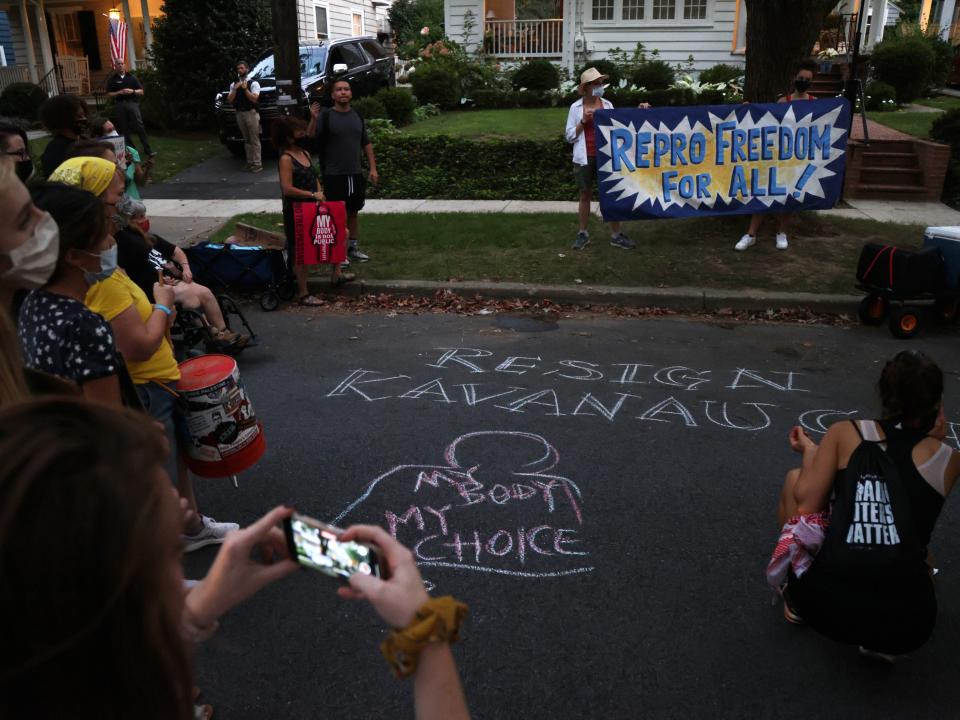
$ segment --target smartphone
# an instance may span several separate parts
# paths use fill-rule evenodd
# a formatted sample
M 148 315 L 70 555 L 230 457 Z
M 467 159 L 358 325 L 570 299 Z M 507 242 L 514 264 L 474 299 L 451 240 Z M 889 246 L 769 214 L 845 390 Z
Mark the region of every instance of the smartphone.
M 295 514 L 283 522 L 290 556 L 303 566 L 311 568 L 345 581 L 355 573 L 361 573 L 381 578 L 381 564 L 378 550 L 373 546 L 354 541 L 343 542 L 339 540 L 343 530 L 306 516 Z

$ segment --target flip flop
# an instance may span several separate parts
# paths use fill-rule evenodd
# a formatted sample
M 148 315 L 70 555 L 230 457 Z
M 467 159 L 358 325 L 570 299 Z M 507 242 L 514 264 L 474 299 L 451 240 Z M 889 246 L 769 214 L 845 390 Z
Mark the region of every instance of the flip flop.
M 302 306 L 311 307 L 317 307 L 321 306 L 325 304 L 325 302 L 311 294 L 300 297 L 298 301 L 298 305 Z

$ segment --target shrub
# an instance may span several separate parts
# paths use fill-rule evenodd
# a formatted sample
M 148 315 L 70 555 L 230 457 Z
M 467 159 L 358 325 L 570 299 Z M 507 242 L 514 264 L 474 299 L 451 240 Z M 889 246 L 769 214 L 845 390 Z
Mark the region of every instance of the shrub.
M 897 103 L 902 104 L 909 103 L 924 93 L 929 86 L 933 76 L 936 59 L 934 51 L 923 37 L 902 37 L 883 41 L 875 47 L 872 56 L 872 64 L 877 80 L 895 87 Z
M 743 67 L 720 63 L 701 72 L 698 78 L 699 82 L 704 83 L 725 83 L 737 80 L 744 75 L 745 71 Z
M 410 76 L 414 94 L 420 103 L 430 103 L 438 105 L 442 109 L 452 109 L 459 105 L 461 94 L 460 79 L 453 68 L 443 62 L 424 62 L 419 64 L 415 72 Z
M 546 93 L 530 91 L 517 92 L 517 99 L 518 103 L 521 108 L 548 107 L 553 103 L 550 95 Z
M 430 117 L 434 117 L 440 115 L 440 109 L 436 104 L 426 103 L 416 107 L 414 111 L 414 122 L 420 122 Z
M 960 109 L 952 109 L 942 114 L 932 125 L 930 131 L 930 137 L 935 140 L 951 145 L 951 153 L 954 160 L 960 160 Z
M 560 85 L 559 71 L 555 65 L 546 59 L 536 59 L 522 64 L 513 74 L 512 81 L 514 89 L 525 88 L 531 91 L 543 92 L 555 89 Z
M 416 106 L 415 98 L 410 91 L 404 88 L 386 88 L 376 93 L 375 98 L 381 102 L 389 118 L 395 126 L 399 127 L 410 124 L 414 121 L 414 110 Z
M 939 88 L 945 86 L 953 70 L 955 50 L 952 44 L 944 40 L 938 36 L 934 35 L 925 38 L 934 55 L 934 62 L 932 76 L 930 82 L 930 87 Z
M 411 43 L 416 44 L 422 39 L 433 42 L 441 37 L 444 15 L 443 0 L 394 0 L 387 13 L 388 20 L 397 40 L 398 44 Z M 429 33 L 425 36 L 421 36 L 420 32 L 423 27 L 427 27 Z
M 168 96 L 165 86 L 161 82 L 157 70 L 138 70 L 136 74 L 144 88 L 144 95 L 140 103 L 141 112 L 146 127 L 151 130 L 169 131 L 177 125 L 176 105 Z M 110 117 L 112 108 L 104 112 Z
M 38 111 L 40 107 L 47 98 L 46 93 L 37 85 L 27 82 L 15 82 L 5 88 L 0 96 L 0 114 L 20 118 L 35 122 L 38 118 Z
M 867 111 L 888 111 L 896 109 L 896 92 L 895 88 L 888 84 L 879 81 L 875 81 L 868 84 L 865 89 L 866 107 Z
M 601 59 L 585 63 L 576 69 L 573 77 L 574 83 L 579 84 L 582 73 L 587 69 L 591 67 L 595 68 L 601 73 L 609 77 L 608 82 L 612 85 L 617 85 L 623 76 L 621 69 L 616 63 L 610 60 Z
M 476 108 L 481 109 L 505 109 L 517 107 L 519 103 L 518 93 L 513 91 L 507 91 L 488 89 L 476 90 L 472 95 L 472 99 Z
M 675 69 L 663 60 L 651 60 L 640 65 L 634 71 L 631 78 L 633 84 L 651 91 L 664 90 L 670 87 L 675 82 Z
M 352 101 L 351 106 L 364 120 L 383 119 L 387 119 L 388 115 L 387 111 L 383 103 L 375 97 L 362 97 Z

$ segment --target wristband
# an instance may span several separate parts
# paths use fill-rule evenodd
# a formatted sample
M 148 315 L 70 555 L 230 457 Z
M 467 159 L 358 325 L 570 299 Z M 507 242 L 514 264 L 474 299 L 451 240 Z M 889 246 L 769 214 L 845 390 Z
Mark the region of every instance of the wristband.
M 160 310 L 168 316 L 172 315 L 172 309 L 164 305 L 156 302 L 153 306 L 155 310 Z
M 434 642 L 452 643 L 458 640 L 460 627 L 468 611 L 467 606 L 450 596 L 431 598 L 418 610 L 415 617 L 406 628 L 393 630 L 380 646 L 381 652 L 387 661 L 396 677 L 401 678 L 409 677 L 416 671 L 421 650 L 429 643 Z

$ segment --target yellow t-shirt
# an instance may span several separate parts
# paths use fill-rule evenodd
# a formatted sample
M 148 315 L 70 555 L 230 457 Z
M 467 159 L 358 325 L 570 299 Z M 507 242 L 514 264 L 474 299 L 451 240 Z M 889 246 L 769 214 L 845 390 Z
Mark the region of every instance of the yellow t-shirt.
M 117 269 L 107 279 L 90 286 L 85 298 L 85 305 L 91 310 L 101 315 L 110 322 L 133 304 L 145 324 L 155 310 L 140 287 L 135 284 L 122 269 Z M 165 338 L 153 354 L 148 360 L 139 362 L 125 360 L 126 364 L 134 383 L 143 384 L 151 381 L 172 382 L 180 379 L 181 375 L 169 341 Z

